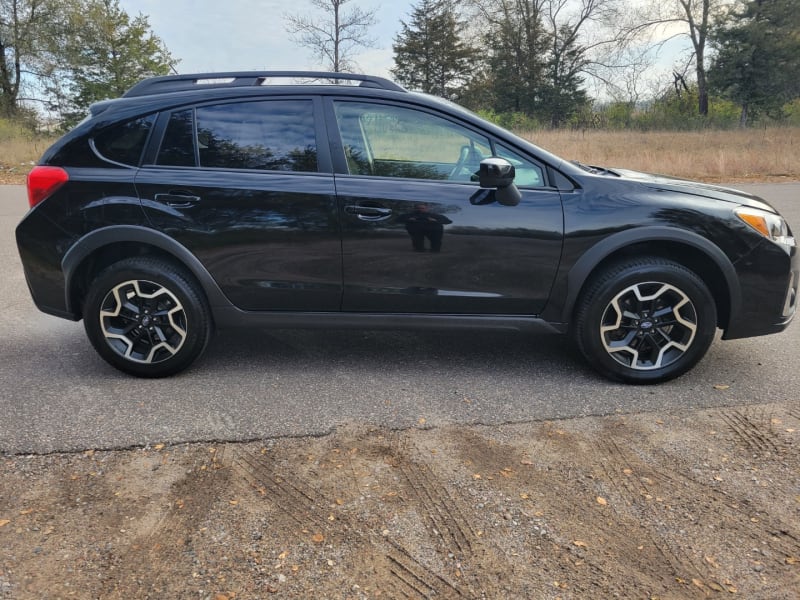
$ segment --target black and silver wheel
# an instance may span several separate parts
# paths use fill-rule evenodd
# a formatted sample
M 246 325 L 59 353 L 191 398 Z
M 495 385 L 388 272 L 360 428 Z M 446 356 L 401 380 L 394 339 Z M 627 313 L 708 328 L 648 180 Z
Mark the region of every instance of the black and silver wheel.
M 579 349 L 594 368 L 609 378 L 634 383 L 655 383 L 675 378 L 693 367 L 704 355 L 713 339 L 716 328 L 716 308 L 714 300 L 706 285 L 696 274 L 677 263 L 653 257 L 619 263 L 594 279 L 579 302 L 574 325 L 574 333 Z
M 131 258 L 115 263 L 103 271 L 91 284 L 84 306 L 84 323 L 88 337 L 99 354 L 110 364 L 127 373 L 143 377 L 161 377 L 171 375 L 185 369 L 202 353 L 211 335 L 211 318 L 200 287 L 185 273 L 168 262 L 150 258 Z

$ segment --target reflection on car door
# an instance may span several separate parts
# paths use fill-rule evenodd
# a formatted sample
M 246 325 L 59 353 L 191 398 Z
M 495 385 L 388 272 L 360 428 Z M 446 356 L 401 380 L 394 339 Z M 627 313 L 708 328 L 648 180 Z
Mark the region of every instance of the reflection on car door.
M 452 313 L 539 314 L 547 300 L 560 257 L 562 238 L 562 209 L 559 191 L 541 186 L 522 189 L 523 198 L 519 206 L 473 205 L 470 200 L 480 188 L 472 179 L 481 159 L 491 154 L 492 142 L 486 136 L 439 116 L 414 108 L 378 103 L 336 101 L 332 110 L 341 132 L 344 173 L 336 173 L 336 185 L 342 229 L 344 292 L 342 308 L 346 311 Z

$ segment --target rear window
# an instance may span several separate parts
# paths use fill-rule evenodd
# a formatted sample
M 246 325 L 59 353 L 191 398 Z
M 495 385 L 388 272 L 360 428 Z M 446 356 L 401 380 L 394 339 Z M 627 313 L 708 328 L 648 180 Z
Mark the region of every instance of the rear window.
M 131 166 L 138 166 L 147 140 L 155 119 L 155 115 L 150 115 L 117 125 L 106 130 L 97 135 L 93 140 L 96 151 L 107 160 Z
M 310 100 L 285 101 L 271 100 L 269 101 L 229 103 L 174 112 L 170 117 L 157 158 L 157 164 L 167 166 L 198 166 L 212 168 L 314 172 L 318 170 L 316 137 L 313 104 Z

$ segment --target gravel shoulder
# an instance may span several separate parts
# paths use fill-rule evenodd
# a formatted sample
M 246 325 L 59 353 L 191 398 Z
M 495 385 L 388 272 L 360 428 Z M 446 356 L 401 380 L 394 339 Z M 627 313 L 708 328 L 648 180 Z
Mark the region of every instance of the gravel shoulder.
M 1 457 L 0 467 L 0 598 L 206 598 L 216 600 L 254 598 L 704 598 L 793 599 L 800 588 L 800 410 L 794 402 L 681 412 L 632 414 L 497 426 L 419 427 L 400 431 L 351 425 L 321 437 L 275 439 L 261 442 L 148 446 L 131 450 Z

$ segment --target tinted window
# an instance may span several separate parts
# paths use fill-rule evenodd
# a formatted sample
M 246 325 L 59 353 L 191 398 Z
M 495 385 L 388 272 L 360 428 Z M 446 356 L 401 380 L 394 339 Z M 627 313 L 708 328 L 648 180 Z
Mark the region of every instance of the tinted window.
M 290 171 L 317 171 L 316 137 L 312 101 L 270 101 L 229 104 L 197 108 L 197 136 L 201 167 Z
M 425 112 L 401 107 L 361 103 L 341 102 L 336 104 L 336 114 L 350 173 L 354 174 L 446 180 L 469 181 L 477 170 L 482 159 L 491 156 L 490 144 L 488 139 L 447 120 Z
M 194 142 L 193 121 L 194 112 L 192 108 L 172 113 L 168 123 L 157 159 L 157 164 L 169 166 L 196 166 Z
M 147 138 L 155 119 L 154 114 L 115 126 L 101 133 L 94 138 L 95 147 L 102 157 L 112 161 L 133 166 L 138 166 Z

